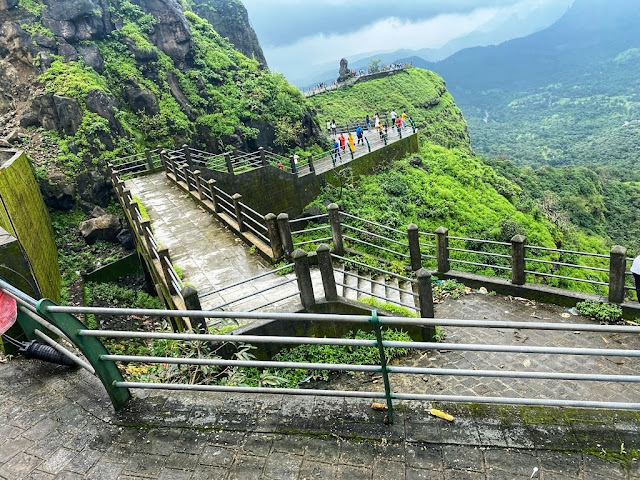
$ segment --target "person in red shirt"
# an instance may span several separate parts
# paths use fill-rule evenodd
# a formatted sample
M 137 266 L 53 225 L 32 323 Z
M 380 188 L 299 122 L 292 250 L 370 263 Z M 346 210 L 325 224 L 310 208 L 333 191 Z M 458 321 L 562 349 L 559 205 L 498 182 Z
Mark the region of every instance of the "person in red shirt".
M 344 135 L 343 136 L 342 132 L 338 138 L 342 151 L 345 151 L 346 143 L 346 141 Z

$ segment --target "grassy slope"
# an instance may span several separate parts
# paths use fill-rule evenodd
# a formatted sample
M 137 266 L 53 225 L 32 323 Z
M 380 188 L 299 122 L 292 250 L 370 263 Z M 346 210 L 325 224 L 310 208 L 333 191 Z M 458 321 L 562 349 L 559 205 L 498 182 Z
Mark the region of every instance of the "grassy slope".
M 372 118 L 377 111 L 384 118 L 393 108 L 399 113 L 406 112 L 431 142 L 450 148 L 456 147 L 468 148 L 469 140 L 466 125 L 461 112 L 455 104 L 453 98 L 446 89 L 443 79 L 435 73 L 423 69 L 413 68 L 395 75 L 357 84 L 350 88 L 324 93 L 310 98 L 310 102 L 316 107 L 321 126 L 327 121 L 334 119 L 341 124 L 352 121 L 362 121 L 368 114 Z
M 508 241 L 514 233 L 525 233 L 530 244 L 608 253 L 608 242 L 594 231 L 581 231 L 566 225 L 557 225 L 550 220 L 546 213 L 527 197 L 516 183 L 499 174 L 463 144 L 461 148 L 445 148 L 440 144 L 449 145 L 459 143 L 457 132 L 467 131 L 462 115 L 453 123 L 458 108 L 452 103 L 446 118 L 446 129 L 438 124 L 439 115 L 433 115 L 419 154 L 424 164 L 422 168 L 411 167 L 406 159 L 375 175 L 364 177 L 344 190 L 340 198 L 340 189 L 330 187 L 314 202 L 318 207 L 334 201 L 353 214 L 403 230 L 410 223 L 416 223 L 423 232 L 433 232 L 439 225 L 449 228 L 451 235 L 502 241 Z M 433 110 L 414 107 L 420 103 L 417 91 L 426 94 L 435 90 L 433 80 L 440 77 L 416 69 L 403 78 L 393 77 L 355 86 L 352 90 L 336 91 L 313 97 L 313 101 L 319 106 L 321 119 L 331 115 L 342 119 L 341 112 L 348 111 L 347 118 L 355 118 L 371 105 L 376 105 L 375 95 L 381 96 L 380 104 L 389 109 L 389 101 L 385 92 L 394 90 L 401 81 L 403 96 L 395 96 L 394 107 L 398 110 L 406 109 L 423 120 L 432 114 Z M 564 258 L 552 253 L 540 258 L 590 264 L 605 267 L 593 259 Z M 585 277 L 585 271 L 567 270 L 559 268 L 555 274 L 597 279 L 599 275 Z M 551 280 L 550 284 L 591 291 L 589 286 Z M 443 136 L 433 142 L 430 131 L 441 131 Z M 473 261 L 485 261 L 476 256 L 465 259 Z M 355 99 L 364 97 L 369 100 L 356 103 Z M 470 246 L 458 244 L 454 246 L 465 248 Z

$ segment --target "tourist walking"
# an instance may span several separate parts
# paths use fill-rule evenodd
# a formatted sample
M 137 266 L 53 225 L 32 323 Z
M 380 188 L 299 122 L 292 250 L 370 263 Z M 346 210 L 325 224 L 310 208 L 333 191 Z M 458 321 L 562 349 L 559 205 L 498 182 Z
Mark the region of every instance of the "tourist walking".
M 404 111 L 401 115 L 402 127 L 404 129 L 406 125 L 406 122 L 407 116 L 405 112 Z
M 342 151 L 345 151 L 345 138 L 342 132 L 338 138 Z
M 632 266 L 630 270 L 633 275 L 635 283 L 636 291 L 638 302 L 640 302 L 640 255 L 634 259 Z
M 355 146 L 354 138 L 351 132 L 349 132 L 348 139 L 349 148 L 350 148 L 352 154 L 354 153 L 356 149 Z
M 334 137 L 337 133 L 337 125 L 335 121 L 336 120 L 332 120 L 331 126 Z
M 378 129 L 380 125 L 380 118 L 378 113 L 376 111 L 376 114 L 374 116 L 374 125 L 376 129 Z
M 393 126 L 397 125 L 396 124 L 397 113 L 392 109 L 390 113 L 391 121 L 391 125 Z
M 402 123 L 401 117 L 397 117 L 396 120 L 396 125 L 398 133 L 398 135 L 401 135 Z
M 278 167 L 280 170 L 284 170 L 284 166 L 282 162 L 280 160 L 278 163 Z
M 326 123 L 327 133 L 329 135 L 331 135 L 331 123 L 328 119 Z
M 364 138 L 363 140 L 364 131 L 362 127 L 360 126 L 358 126 L 356 130 L 357 143 L 359 146 L 362 142 L 362 145 L 364 145 Z
M 340 151 L 340 144 L 337 139 L 336 141 L 335 139 L 333 146 L 333 152 L 332 159 L 333 165 L 335 168 L 338 157 L 342 162 L 342 159 Z
M 370 131 L 371 129 L 371 121 L 369 116 L 367 113 L 365 123 L 366 123 L 367 131 Z

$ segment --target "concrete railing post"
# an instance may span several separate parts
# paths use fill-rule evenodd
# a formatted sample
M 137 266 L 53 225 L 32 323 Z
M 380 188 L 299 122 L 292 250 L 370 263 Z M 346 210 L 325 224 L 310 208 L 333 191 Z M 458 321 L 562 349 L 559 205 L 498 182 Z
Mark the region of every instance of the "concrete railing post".
M 201 311 L 202 309 L 197 290 L 190 286 L 185 286 L 180 292 L 185 304 L 186 309 L 192 311 Z M 205 318 L 189 318 L 191 329 L 194 333 L 203 334 L 208 334 L 208 329 Z
M 278 230 L 279 230 L 282 247 L 284 251 L 284 255 L 289 259 L 292 255 L 294 251 L 294 247 L 293 242 L 288 214 L 284 213 L 280 213 L 277 217 Z
M 192 166 L 192 162 L 190 149 L 189 145 L 185 144 L 182 147 L 186 164 L 190 167 Z
M 169 164 L 168 166 L 167 151 L 164 149 L 162 149 L 159 154 L 163 170 L 165 171 L 165 174 L 168 174 Z
M 264 147 L 259 147 L 259 149 L 258 149 L 260 157 L 261 163 L 263 166 L 267 166 L 268 164 L 268 162 L 266 154 Z
M 208 183 L 207 184 L 209 189 L 209 193 L 211 197 L 211 200 L 214 206 L 214 210 L 216 214 L 221 212 L 221 208 L 218 202 L 216 194 L 216 180 L 212 179 L 211 179 L 206 182 Z
M 450 271 L 449 252 L 448 235 L 448 229 L 445 227 L 440 227 L 435 231 L 436 237 L 436 245 L 438 272 L 440 274 L 446 273 Z
M 233 203 L 239 231 L 242 232 L 246 230 L 243 210 L 241 202 L 242 198 L 242 194 L 237 193 L 232 196 Z
M 430 272 L 425 269 L 419 269 L 417 273 L 419 302 L 421 318 L 435 318 L 432 284 L 432 277 Z M 423 341 L 432 341 L 436 335 L 436 330 L 435 326 L 422 326 L 422 337 Z
M 511 240 L 511 266 L 512 268 L 511 283 L 515 285 L 524 285 L 526 282 L 525 266 L 526 268 L 525 255 L 525 249 L 526 237 L 522 235 L 515 235 Z
M 227 170 L 230 175 L 235 175 L 231 155 L 229 152 L 225 152 L 224 155 Z
M 411 263 L 411 267 L 412 271 L 417 271 L 421 269 L 422 265 L 422 261 L 419 240 L 419 230 L 417 224 L 411 224 L 407 226 L 409 250 Z
M 611 248 L 610 255 L 609 282 L 609 288 L 608 301 L 611 303 L 617 303 L 619 304 L 624 302 L 625 294 L 626 264 L 627 248 L 620 246 L 615 246 Z
M 316 172 L 315 167 L 313 162 L 313 158 L 314 157 L 310 156 L 308 158 L 308 163 L 310 171 L 313 175 Z
M 315 297 L 310 272 L 308 254 L 302 250 L 296 250 L 293 255 L 295 266 L 294 266 L 302 304 L 305 309 L 309 309 L 315 305 Z
M 331 254 L 329 246 L 325 244 L 321 244 L 316 248 L 318 264 L 321 274 L 326 301 L 337 301 L 338 298 L 333 266 L 331 258 Z
M 265 216 L 265 222 L 267 227 L 268 235 L 272 251 L 273 259 L 276 260 L 280 259 L 284 254 L 282 242 L 279 231 L 278 226 L 277 215 L 270 213 Z
M 176 295 L 177 291 L 173 283 L 173 280 L 169 271 L 171 262 L 169 251 L 167 247 L 161 246 L 158 250 L 158 256 L 162 272 L 170 295 Z
M 187 192 L 190 192 L 192 189 L 191 175 L 191 171 L 189 165 L 185 164 L 182 169 L 184 173 L 185 181 L 187 189 Z
M 333 248 L 333 252 L 338 255 L 343 256 L 345 252 L 341 226 L 340 213 L 338 204 L 332 203 L 327 207 L 328 215 L 332 233 Z
M 151 152 L 149 150 L 145 150 L 145 155 L 147 166 L 147 170 L 151 172 L 154 168 L 152 156 Z
M 193 173 L 194 180 L 197 193 L 197 198 L 201 201 L 205 199 L 204 195 L 203 194 L 202 186 L 201 171 L 196 169 Z
M 153 251 L 154 247 L 150 237 L 151 227 L 151 223 L 149 219 L 143 219 L 140 223 L 141 236 L 147 249 L 149 253 L 150 258 L 154 258 Z

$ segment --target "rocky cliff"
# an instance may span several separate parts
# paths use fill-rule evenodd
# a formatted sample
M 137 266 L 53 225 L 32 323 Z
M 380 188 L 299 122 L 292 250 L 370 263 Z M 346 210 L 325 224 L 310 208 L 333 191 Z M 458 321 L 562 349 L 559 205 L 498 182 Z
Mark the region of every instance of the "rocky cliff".
M 243 4 L 237 0 L 200 0 L 193 7 L 195 13 L 208 21 L 221 36 L 227 38 L 234 46 L 238 50 L 248 57 L 256 60 L 262 65 L 266 67 L 267 63 L 265 58 L 257 36 L 250 24 L 248 14 Z
M 95 171 L 101 159 L 135 152 L 147 147 L 180 145 L 187 142 L 210 150 L 219 151 L 231 146 L 250 151 L 262 146 L 278 151 L 313 143 L 319 139 L 319 128 L 311 110 L 299 91 L 288 84 L 284 78 L 265 69 L 264 58 L 243 6 L 238 1 L 200 0 L 185 2 L 178 0 L 0 0 L 0 143 L 25 144 L 36 159 L 41 177 L 67 175 L 72 185 L 78 173 Z M 223 35 L 236 43 L 250 58 L 239 52 Z

